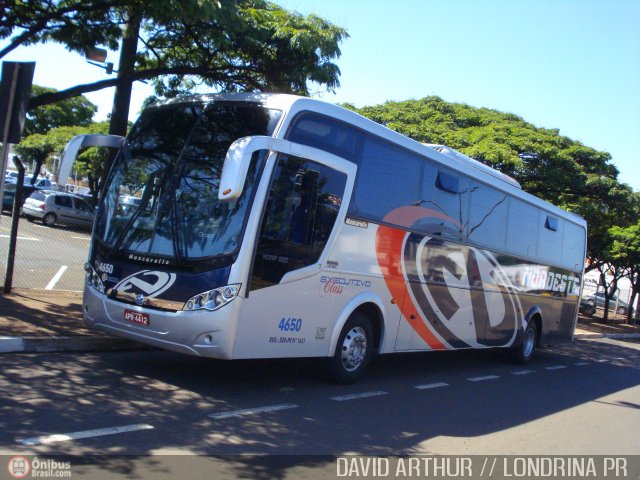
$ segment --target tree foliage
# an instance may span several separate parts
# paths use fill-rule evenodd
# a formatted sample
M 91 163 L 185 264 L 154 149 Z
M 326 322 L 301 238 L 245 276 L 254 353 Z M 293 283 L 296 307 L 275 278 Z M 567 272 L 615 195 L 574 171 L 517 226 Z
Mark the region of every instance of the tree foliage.
M 131 2 L 116 0 L 38 0 L 34 1 L 6 0 L 3 4 L 0 22 L 0 39 L 9 38 L 9 42 L 0 52 L 0 58 L 22 45 L 30 45 L 41 42 L 52 41 L 64 44 L 71 50 L 82 52 L 89 46 L 105 45 L 112 49 L 117 49 L 117 40 L 120 36 L 119 25 L 111 20 L 110 10 L 124 7 Z
M 626 269 L 626 273 L 631 281 L 632 289 L 632 294 L 628 305 L 634 305 L 636 299 L 640 293 L 640 221 L 626 227 L 616 226 L 612 227 L 608 233 L 611 239 L 610 246 L 610 257 L 612 263 Z M 634 318 L 633 313 L 630 308 L 627 312 L 627 318 L 629 323 L 634 323 Z
M 476 108 L 463 104 L 447 102 L 438 97 L 432 96 L 423 99 L 400 102 L 388 102 L 382 105 L 355 109 L 360 113 L 388 127 L 423 143 L 445 144 L 462 152 L 517 179 L 527 191 L 559 205 L 568 205 L 585 195 L 590 196 L 602 194 L 592 190 L 598 178 L 616 180 L 618 173 L 607 152 L 601 152 L 559 134 L 559 130 L 535 127 L 518 116 L 485 108 Z
M 173 96 L 188 90 L 196 83 L 203 83 L 215 89 L 231 91 L 281 91 L 308 94 L 308 81 L 320 84 L 331 90 L 338 86 L 339 68 L 332 62 L 340 56 L 339 43 L 348 36 L 346 31 L 314 15 L 306 16 L 291 12 L 264 0 L 88 0 L 40 0 L 33 2 L 10 0 L 3 8 L 3 15 L 0 21 L 0 39 L 10 37 L 9 46 L 0 52 L 0 57 L 19 45 L 48 41 L 60 42 L 71 50 L 83 53 L 93 46 L 104 45 L 114 50 L 122 36 L 122 26 L 128 18 L 140 18 L 140 44 L 133 73 L 127 74 L 127 81 L 154 79 L 158 94 Z M 115 85 L 118 79 L 109 79 L 90 84 L 74 86 L 60 92 L 47 92 L 32 99 L 31 108 Z
M 80 96 L 52 104 L 44 105 L 28 112 L 24 127 L 23 135 L 28 136 L 36 133 L 45 134 L 50 130 L 57 127 L 66 126 L 87 126 L 91 124 L 93 116 L 97 110 L 97 106 L 92 103 L 83 96 Z M 41 95 L 45 93 L 56 92 L 55 89 L 33 85 L 31 92 L 32 97 Z
M 92 133 L 106 133 L 108 129 L 108 122 L 101 122 L 88 125 L 62 126 L 51 129 L 45 134 L 36 133 L 28 136 L 15 146 L 16 151 L 26 162 L 36 162 L 34 177 L 38 175 L 43 165 L 47 165 L 50 170 L 54 170 L 53 160 L 61 156 L 68 142 L 74 137 L 78 135 Z M 98 179 L 101 171 L 101 156 L 96 160 L 95 154 L 83 154 L 78 157 L 74 165 L 78 172 L 85 175 L 92 175 Z M 58 182 L 66 182 L 66 179 L 58 179 Z

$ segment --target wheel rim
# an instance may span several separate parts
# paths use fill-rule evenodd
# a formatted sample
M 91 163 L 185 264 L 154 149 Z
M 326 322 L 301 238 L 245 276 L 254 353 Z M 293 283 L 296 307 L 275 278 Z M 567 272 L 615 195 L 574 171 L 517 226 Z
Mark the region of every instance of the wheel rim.
M 53 215 L 49 214 L 44 217 L 44 223 L 48 226 L 55 224 L 55 218 Z
M 535 330 L 532 328 L 528 328 L 525 333 L 525 337 L 523 340 L 522 352 L 524 357 L 527 358 L 531 355 L 534 349 L 535 345 Z
M 342 351 L 341 356 L 342 364 L 347 371 L 351 372 L 359 368 L 365 360 L 367 353 L 367 339 L 365 331 L 362 327 L 356 326 L 349 331 L 344 338 L 341 349 Z

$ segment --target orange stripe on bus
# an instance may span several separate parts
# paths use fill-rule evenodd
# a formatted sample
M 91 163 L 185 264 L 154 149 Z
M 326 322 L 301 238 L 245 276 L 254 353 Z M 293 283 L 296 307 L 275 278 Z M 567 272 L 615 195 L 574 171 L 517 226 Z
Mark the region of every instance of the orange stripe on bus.
M 411 326 L 430 347 L 437 350 L 442 350 L 447 348 L 431 331 L 424 322 L 409 293 L 402 272 L 403 243 L 406 232 L 401 230 L 385 226 L 379 226 L 376 235 L 376 251 L 379 265 L 390 293 L 397 303 L 403 316 Z

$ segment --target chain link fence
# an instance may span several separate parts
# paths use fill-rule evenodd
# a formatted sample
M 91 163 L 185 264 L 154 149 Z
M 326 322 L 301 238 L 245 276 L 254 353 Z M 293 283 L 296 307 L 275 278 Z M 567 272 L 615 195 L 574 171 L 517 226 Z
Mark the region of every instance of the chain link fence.
M 95 211 L 88 200 L 79 195 L 53 190 L 34 190 L 25 200 L 19 220 L 12 281 L 12 288 L 82 291 L 84 281 L 84 271 L 83 266 L 88 256 L 91 228 Z M 3 201 L 2 215 L 0 219 L 0 276 L 5 284 L 6 280 L 12 219 L 11 204 L 5 197 Z

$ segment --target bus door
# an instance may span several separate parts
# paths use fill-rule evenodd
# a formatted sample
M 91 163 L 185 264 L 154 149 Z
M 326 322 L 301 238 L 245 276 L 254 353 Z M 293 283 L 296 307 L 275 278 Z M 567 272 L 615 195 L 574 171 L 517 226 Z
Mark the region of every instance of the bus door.
M 248 285 L 248 297 L 244 299 L 238 330 L 234 358 L 271 357 L 321 356 L 327 354 L 336 314 L 335 296 L 325 294 L 322 276 L 323 262 L 326 263 L 324 252 L 330 249 L 336 235 L 336 226 L 344 223 L 347 201 L 352 191 L 356 168 L 353 163 L 322 151 L 308 147 L 297 146 L 296 154 L 280 153 L 276 156 L 258 230 Z

